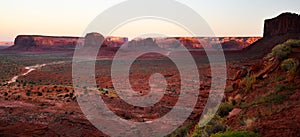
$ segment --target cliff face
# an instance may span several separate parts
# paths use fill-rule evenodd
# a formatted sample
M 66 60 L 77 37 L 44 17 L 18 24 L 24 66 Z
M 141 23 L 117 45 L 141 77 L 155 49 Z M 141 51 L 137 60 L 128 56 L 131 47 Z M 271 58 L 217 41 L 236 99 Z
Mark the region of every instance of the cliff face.
M 223 37 L 207 38 L 183 37 L 171 38 L 173 37 L 165 38 L 158 38 L 136 39 L 128 42 L 128 38 L 124 37 L 113 37 L 109 36 L 104 38 L 101 34 L 95 33 L 88 33 L 84 38 L 80 37 L 60 37 L 48 36 L 26 35 L 19 35 L 15 40 L 14 45 L 8 49 L 17 50 L 31 50 L 35 51 L 44 50 L 53 50 L 58 49 L 62 50 L 73 49 L 77 46 L 75 45 L 84 46 L 96 46 L 103 41 L 102 47 L 117 48 L 125 44 L 129 47 L 155 48 L 176 48 L 183 45 L 188 49 L 202 49 L 204 45 L 208 47 L 213 47 L 215 43 L 222 43 L 223 49 L 228 50 L 237 50 L 242 49 L 257 41 L 261 37 Z
M 107 47 L 112 47 L 114 48 L 119 47 L 121 46 L 127 42 L 128 42 L 128 38 L 126 37 L 118 37 L 108 36 L 110 37 L 106 37 L 102 46 Z
M 47 36 L 29 35 L 20 35 L 16 37 L 14 44 L 10 49 L 25 50 L 40 50 L 45 49 L 64 48 L 76 48 L 74 47 L 78 44 L 83 44 L 84 40 L 83 38 L 75 37 L 61 37 Z
M 104 42 L 104 38 L 103 35 L 102 35 L 98 33 L 90 33 L 86 35 L 85 38 L 84 46 L 100 46 L 100 44 Z
M 264 37 L 274 36 L 278 35 L 291 34 L 295 34 L 300 33 L 300 15 L 296 14 L 288 13 L 284 13 L 272 19 L 265 20 L 264 27 Z
M 74 49 L 77 45 L 81 46 L 86 45 L 96 45 L 102 41 L 104 40 L 103 36 L 97 33 L 89 33 L 91 34 L 87 34 L 85 38 L 79 37 L 63 37 L 49 36 L 29 35 L 20 35 L 15 38 L 15 41 L 13 46 L 8 49 L 15 50 L 34 50 L 32 51 L 39 50 L 52 50 L 59 49 L 63 50 L 70 49 Z M 127 38 L 121 37 L 106 37 L 103 43 L 103 46 L 110 47 L 118 47 L 127 42 Z
M 178 37 L 176 38 L 170 38 L 160 39 L 156 39 L 156 43 L 157 42 L 159 47 L 168 48 L 175 48 L 181 45 L 181 44 L 185 46 L 188 49 L 201 49 L 205 46 L 208 48 L 215 48 L 213 47 L 217 44 L 215 43 L 220 43 L 225 50 L 237 50 L 242 49 L 250 45 L 260 39 L 262 37 L 209 37 L 211 38 L 205 37 L 198 37 L 200 38 L 192 37 Z
M 148 38 L 144 39 L 135 39 L 129 42 L 128 42 L 127 46 L 130 48 L 144 48 L 142 49 L 149 48 L 158 48 L 158 46 L 156 42 L 155 42 L 153 38 Z

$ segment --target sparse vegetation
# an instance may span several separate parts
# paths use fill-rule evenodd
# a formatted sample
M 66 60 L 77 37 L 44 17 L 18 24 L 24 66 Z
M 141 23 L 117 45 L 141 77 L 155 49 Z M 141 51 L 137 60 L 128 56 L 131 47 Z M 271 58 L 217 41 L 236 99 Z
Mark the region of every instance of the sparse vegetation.
M 247 131 L 225 131 L 227 132 L 219 133 L 217 133 L 210 136 L 212 137 L 259 137 L 259 135 L 255 133 Z
M 289 59 L 284 60 L 281 65 L 281 68 L 285 70 L 289 71 L 298 67 L 299 65 L 299 61 L 293 58 L 289 58 Z
M 257 82 L 257 78 L 256 80 L 255 76 L 246 76 L 240 83 L 240 87 L 243 87 L 244 85 L 246 93 L 250 91 L 252 88 L 253 84 L 256 84 Z
M 278 60 L 281 61 L 288 57 L 288 56 L 292 51 L 292 49 L 290 45 L 286 45 L 284 42 L 284 44 L 280 44 L 276 46 L 272 49 L 272 51 L 267 57 L 269 58 L 274 57 Z
M 279 84 L 275 86 L 275 93 L 277 93 L 281 91 L 290 91 L 295 89 L 295 87 L 293 86 L 287 86 L 285 85 Z
M 188 133 L 190 129 L 193 124 L 194 123 L 191 123 L 184 125 L 181 127 L 175 130 L 174 132 L 167 136 L 165 137 L 179 137 L 177 136 L 182 137 L 188 137 L 189 136 Z
M 285 45 L 293 47 L 298 46 L 300 45 L 300 40 L 293 39 L 289 39 L 291 40 L 288 40 L 284 43 Z
M 234 107 L 231 102 L 223 102 L 225 103 L 221 103 L 219 107 L 218 112 L 217 112 L 220 117 L 224 117 L 228 115 L 230 111 L 232 111 Z
M 290 55 L 292 51 L 292 47 L 299 46 L 300 44 L 300 40 L 297 40 L 291 39 L 289 40 L 288 40 L 282 44 L 280 44 L 278 45 L 273 48 L 271 53 L 267 55 L 267 58 L 271 58 L 274 57 L 278 60 L 281 61 L 285 59 Z
M 292 87 L 294 86 L 277 85 L 274 90 L 276 90 L 265 96 L 257 97 L 256 100 L 253 101 L 249 103 L 243 104 L 239 107 L 242 108 L 242 109 L 251 107 L 255 105 L 264 104 L 282 104 L 289 96 L 293 94 L 293 92 L 291 90 L 295 89 Z M 285 91 L 284 92 L 284 93 L 281 92 Z
M 193 133 L 192 132 L 192 137 L 208 137 L 212 135 L 213 134 L 220 132 L 225 132 L 228 128 L 224 123 L 223 125 L 222 120 L 217 114 L 212 120 L 203 127 L 198 127 L 200 126 L 196 125 Z

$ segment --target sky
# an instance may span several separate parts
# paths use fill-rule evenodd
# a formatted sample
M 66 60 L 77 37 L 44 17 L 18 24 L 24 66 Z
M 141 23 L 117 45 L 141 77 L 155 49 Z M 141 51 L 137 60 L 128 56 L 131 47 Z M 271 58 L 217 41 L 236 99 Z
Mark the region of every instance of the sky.
M 124 0 L 1 0 L 0 5 L 0 41 L 13 41 L 17 35 L 26 34 L 43 35 L 66 36 L 82 36 L 86 28 L 95 17 L 116 4 L 126 1 Z M 291 12 L 300 14 L 300 0 L 175 0 L 186 5 L 196 11 L 209 25 L 217 37 L 218 36 L 262 36 L 264 19 L 272 18 L 284 12 Z M 170 36 L 185 36 L 189 34 L 179 27 L 173 24 L 159 20 L 146 19 L 131 22 L 122 26 L 117 30 L 114 31 L 111 35 L 131 37 L 130 38 L 142 35 L 141 33 L 154 33 L 158 32 Z

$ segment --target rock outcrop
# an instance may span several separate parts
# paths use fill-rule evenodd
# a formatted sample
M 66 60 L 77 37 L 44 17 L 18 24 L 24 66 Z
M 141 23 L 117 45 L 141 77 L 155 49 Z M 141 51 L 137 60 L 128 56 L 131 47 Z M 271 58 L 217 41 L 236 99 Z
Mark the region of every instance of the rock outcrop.
M 102 46 L 105 47 L 109 47 L 116 48 L 120 47 L 124 44 L 128 42 L 128 38 L 126 37 L 119 37 L 109 36 L 108 38 L 107 36 Z
M 300 34 L 300 15 L 291 13 L 284 13 L 272 19 L 269 19 L 265 20 L 264 29 L 264 37 L 274 36 L 278 35 L 291 34 Z
M 250 45 L 260 39 L 262 37 L 198 37 L 200 38 L 194 37 L 178 37 L 170 38 L 172 37 L 168 38 L 163 38 L 165 39 L 159 38 L 155 39 L 155 40 L 158 44 L 159 47 L 166 48 L 175 48 L 182 45 L 186 47 L 188 49 L 203 49 L 205 45 L 206 47 L 207 48 L 215 48 L 215 46 L 217 43 L 222 45 L 223 49 L 226 50 L 239 50 L 244 48 Z
M 223 49 L 228 50 L 239 50 L 244 48 L 255 42 L 261 38 L 259 37 L 197 37 L 178 37 L 156 38 L 142 38 L 134 39 L 128 42 L 128 38 L 124 37 L 117 37 L 109 36 L 105 37 L 98 33 L 92 32 L 94 33 L 89 33 L 84 37 L 63 37 L 51 36 L 29 35 L 20 35 L 16 37 L 15 41 L 13 46 L 8 49 L 13 50 L 32 51 L 55 50 L 57 49 L 62 50 L 74 50 L 77 44 L 79 47 L 84 46 L 99 46 L 102 42 L 102 47 L 114 48 L 118 48 L 122 46 L 122 45 L 126 45 L 130 48 L 134 47 L 135 49 L 140 47 L 144 49 L 151 48 L 173 48 L 171 49 L 177 48 L 180 46 L 184 46 L 188 49 L 201 49 L 205 46 L 208 48 L 215 48 L 216 43 L 222 44 Z
M 102 46 L 99 44 L 103 44 L 104 40 L 104 36 L 98 33 L 88 33 L 85 37 L 84 46 Z
M 158 44 L 155 42 L 153 38 L 147 38 L 145 39 L 135 39 L 129 42 L 128 42 L 127 46 L 130 48 L 140 48 L 144 49 L 153 48 L 158 48 Z
M 88 33 L 85 38 L 81 37 L 63 37 L 51 36 L 31 35 L 20 35 L 15 38 L 15 41 L 13 46 L 7 49 L 11 50 L 32 51 L 54 50 L 74 50 L 76 46 L 76 45 L 81 46 L 87 45 L 91 46 L 95 46 L 98 44 L 102 43 L 104 47 L 119 47 L 128 41 L 129 40 L 125 37 L 113 37 L 109 36 L 104 38 L 101 34 L 97 33 Z
M 247 48 L 243 49 L 242 54 L 246 55 L 249 57 L 247 58 L 256 57 L 263 57 L 264 55 L 269 53 L 274 47 L 275 46 L 286 41 L 290 39 L 300 39 L 300 17 L 298 14 L 292 13 L 283 13 L 278 16 L 272 19 L 269 19 L 265 20 L 264 29 L 264 35 L 261 39 L 247 47 Z
M 63 48 L 76 48 L 74 47 L 78 44 L 83 44 L 84 39 L 77 37 L 61 37 L 49 36 L 31 35 L 20 35 L 16 37 L 14 44 L 15 45 L 8 49 L 25 50 L 40 50 L 44 49 Z

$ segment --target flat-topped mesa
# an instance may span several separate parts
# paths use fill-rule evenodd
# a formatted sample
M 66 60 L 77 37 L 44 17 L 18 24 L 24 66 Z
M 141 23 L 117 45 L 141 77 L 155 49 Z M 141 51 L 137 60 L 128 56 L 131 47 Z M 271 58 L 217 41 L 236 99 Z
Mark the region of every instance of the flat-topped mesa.
M 207 48 L 215 48 L 215 46 L 217 43 L 222 45 L 222 48 L 225 50 L 239 50 L 244 48 L 250 45 L 260 39 L 262 37 L 197 37 L 199 38 L 195 37 L 169 37 L 167 38 L 159 38 L 155 39 L 159 46 L 163 46 L 163 48 L 175 48 L 181 45 L 181 44 L 187 48 L 188 49 L 203 49 L 205 45 L 206 47 Z
M 264 27 L 264 37 L 275 36 L 279 35 L 292 34 L 300 34 L 300 15 L 293 13 L 283 13 L 278 16 L 272 19 L 269 19 L 265 20 Z
M 139 38 L 128 42 L 128 38 L 124 37 L 104 36 L 98 33 L 89 33 L 84 37 L 67 37 L 51 36 L 29 35 L 20 35 L 16 37 L 14 46 L 7 48 L 11 50 L 32 51 L 44 51 L 67 50 L 74 50 L 77 44 L 79 47 L 86 46 L 98 46 L 102 43 L 101 47 L 114 49 L 123 46 L 121 45 L 126 45 L 130 48 L 140 48 L 144 49 L 159 48 L 177 48 L 182 45 L 189 49 L 202 49 L 204 45 L 210 48 L 214 48 L 215 43 L 221 43 L 224 50 L 239 50 L 244 48 L 257 41 L 261 37 L 197 37 L 178 37 L 156 38 Z M 201 42 L 197 41 L 200 40 Z
M 83 44 L 84 39 L 83 39 L 79 37 L 66 37 L 50 36 L 32 35 L 20 35 L 16 37 L 14 44 L 10 49 L 19 49 L 23 50 L 36 49 L 44 49 L 61 48 L 76 48 L 74 47 L 78 44 Z
M 104 39 L 102 35 L 97 33 L 89 33 L 85 38 L 81 37 L 67 37 L 51 36 L 31 35 L 20 35 L 15 38 L 15 41 L 13 46 L 8 49 L 11 50 L 20 50 L 24 51 L 31 50 L 35 51 L 36 50 L 55 50 L 57 49 L 62 50 L 66 50 L 70 49 L 74 50 L 77 44 L 78 46 L 89 45 L 96 45 L 102 41 L 98 39 Z M 107 47 L 118 47 L 128 41 L 128 39 L 124 37 L 117 37 L 107 36 L 102 44 L 102 46 Z
M 128 42 L 127 46 L 130 48 L 135 48 L 148 49 L 155 48 L 159 48 L 157 44 L 154 40 L 153 38 L 147 38 L 143 39 L 145 38 L 141 38 L 139 39 L 135 39 Z
M 104 36 L 98 33 L 92 32 L 94 33 L 90 33 L 86 34 L 84 44 L 84 46 L 102 46 L 99 44 L 103 44 L 104 40 Z
M 128 38 L 126 37 L 121 37 L 109 36 L 107 37 L 106 37 L 104 42 L 102 46 L 105 47 L 111 47 L 113 48 L 120 47 L 124 44 L 128 42 Z
M 101 43 L 103 44 L 101 46 L 104 47 L 117 48 L 121 46 L 127 42 L 128 42 L 128 38 L 126 37 L 122 37 L 108 36 L 104 37 L 104 36 L 98 33 L 94 32 L 86 34 L 84 42 L 84 46 L 100 46 Z

